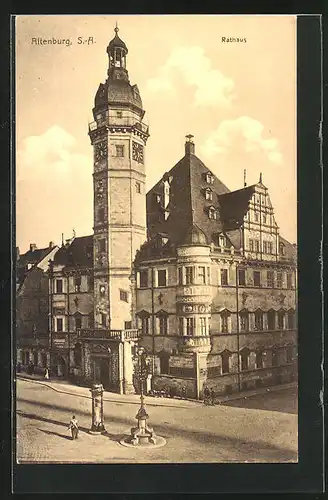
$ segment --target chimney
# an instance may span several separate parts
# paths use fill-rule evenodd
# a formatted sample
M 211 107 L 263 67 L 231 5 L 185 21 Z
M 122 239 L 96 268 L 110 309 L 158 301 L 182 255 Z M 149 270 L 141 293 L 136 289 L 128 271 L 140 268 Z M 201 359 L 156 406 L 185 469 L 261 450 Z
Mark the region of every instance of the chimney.
M 54 242 L 52 241 L 49 242 L 49 247 L 50 249 L 54 248 Z
M 35 243 L 31 243 L 30 246 L 30 251 L 32 252 L 36 250 L 37 248 L 36 244 Z
M 185 155 L 195 154 L 195 145 L 193 141 L 192 140 L 194 136 L 190 134 L 186 136 L 185 149 Z

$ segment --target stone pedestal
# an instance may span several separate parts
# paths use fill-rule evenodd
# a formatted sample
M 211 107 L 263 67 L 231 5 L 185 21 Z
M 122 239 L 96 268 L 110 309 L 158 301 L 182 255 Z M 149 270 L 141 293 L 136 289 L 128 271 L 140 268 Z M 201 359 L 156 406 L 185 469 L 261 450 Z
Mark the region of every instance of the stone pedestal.
M 153 429 L 147 425 L 147 420 L 149 416 L 142 405 L 136 416 L 138 422 L 138 426 L 131 428 L 131 444 L 135 446 L 135 445 L 156 444 L 156 437 L 155 433 Z
M 89 432 L 97 435 L 101 434 L 105 432 L 103 413 L 103 388 L 102 384 L 94 384 L 90 390 L 92 398 L 92 421 L 91 428 Z

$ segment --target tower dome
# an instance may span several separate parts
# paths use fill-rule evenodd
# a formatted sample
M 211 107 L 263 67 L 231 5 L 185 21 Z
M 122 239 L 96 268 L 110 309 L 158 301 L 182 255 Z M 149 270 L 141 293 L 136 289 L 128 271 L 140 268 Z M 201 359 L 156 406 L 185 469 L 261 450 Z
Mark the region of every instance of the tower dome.
M 113 51 L 115 48 L 119 48 L 124 50 L 126 55 L 129 52 L 125 43 L 118 35 L 119 28 L 118 27 L 116 23 L 116 26 L 114 30 L 115 31 L 115 35 L 113 39 L 109 42 L 109 44 L 107 48 L 107 52 Z

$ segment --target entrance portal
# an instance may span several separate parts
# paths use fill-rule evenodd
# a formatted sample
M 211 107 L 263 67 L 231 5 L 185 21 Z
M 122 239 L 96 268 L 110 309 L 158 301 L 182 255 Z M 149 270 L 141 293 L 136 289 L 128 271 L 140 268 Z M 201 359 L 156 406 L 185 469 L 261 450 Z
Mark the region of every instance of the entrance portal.
M 93 365 L 93 377 L 96 383 L 101 383 L 105 389 L 112 389 L 111 370 L 111 364 L 109 358 L 101 357 L 94 357 L 92 365 Z

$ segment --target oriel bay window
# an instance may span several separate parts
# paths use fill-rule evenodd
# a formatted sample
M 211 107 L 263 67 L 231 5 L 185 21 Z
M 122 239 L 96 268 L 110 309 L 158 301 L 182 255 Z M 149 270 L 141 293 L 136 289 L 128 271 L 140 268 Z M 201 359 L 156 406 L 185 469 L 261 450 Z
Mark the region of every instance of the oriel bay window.
M 205 266 L 199 266 L 198 269 L 198 283 L 201 284 L 206 284 L 206 270 Z
M 184 335 L 184 319 L 183 317 L 179 317 L 179 335 L 182 336 Z
M 255 330 L 258 331 L 262 331 L 263 329 L 263 313 L 261 310 L 257 310 L 256 312 L 255 310 Z
M 200 317 L 199 320 L 199 325 L 200 335 L 205 336 L 207 333 L 206 322 L 207 318 L 205 317 Z
M 185 268 L 186 276 L 186 284 L 193 284 L 193 282 L 194 270 L 192 266 L 188 266 Z

